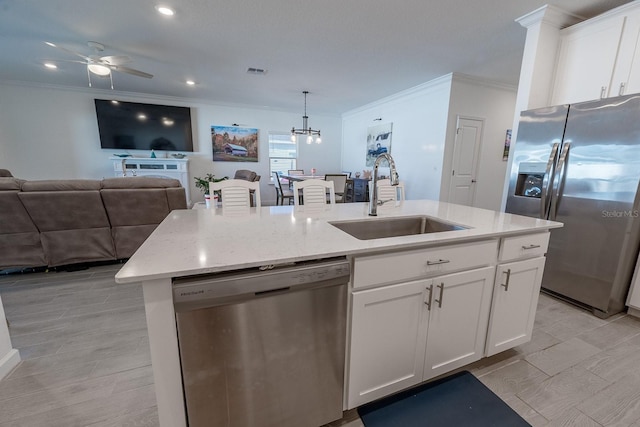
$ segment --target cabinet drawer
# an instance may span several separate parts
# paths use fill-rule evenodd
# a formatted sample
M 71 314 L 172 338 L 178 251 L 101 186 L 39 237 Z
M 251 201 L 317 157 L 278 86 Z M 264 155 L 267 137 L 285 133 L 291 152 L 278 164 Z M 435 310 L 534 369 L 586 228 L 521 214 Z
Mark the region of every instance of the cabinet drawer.
M 491 240 L 454 245 L 406 251 L 387 254 L 358 257 L 354 259 L 354 288 L 362 288 L 378 285 L 382 285 L 444 274 L 451 272 L 490 265 L 496 261 L 498 246 L 498 240 Z
M 504 238 L 500 249 L 499 258 L 500 262 L 513 260 L 521 258 L 527 258 L 545 255 L 548 245 L 550 233 L 548 232 L 543 233 L 539 233 L 513 237 Z

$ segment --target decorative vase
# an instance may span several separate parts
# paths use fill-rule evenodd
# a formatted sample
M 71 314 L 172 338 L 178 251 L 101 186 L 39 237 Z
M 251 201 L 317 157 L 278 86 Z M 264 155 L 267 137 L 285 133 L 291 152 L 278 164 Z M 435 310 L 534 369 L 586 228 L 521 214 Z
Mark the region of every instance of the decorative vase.
M 205 197 L 205 202 L 206 208 L 210 208 L 210 196 L 209 194 L 205 194 L 204 199 Z

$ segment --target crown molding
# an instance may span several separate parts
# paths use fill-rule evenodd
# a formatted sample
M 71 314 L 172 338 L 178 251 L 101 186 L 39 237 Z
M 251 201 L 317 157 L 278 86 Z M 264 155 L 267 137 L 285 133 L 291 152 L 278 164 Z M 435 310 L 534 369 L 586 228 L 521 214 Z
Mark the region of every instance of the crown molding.
M 571 13 L 552 5 L 547 4 L 515 20 L 517 22 L 524 27 L 528 28 L 539 23 L 544 23 L 560 29 L 573 25 L 586 19 L 585 17 Z

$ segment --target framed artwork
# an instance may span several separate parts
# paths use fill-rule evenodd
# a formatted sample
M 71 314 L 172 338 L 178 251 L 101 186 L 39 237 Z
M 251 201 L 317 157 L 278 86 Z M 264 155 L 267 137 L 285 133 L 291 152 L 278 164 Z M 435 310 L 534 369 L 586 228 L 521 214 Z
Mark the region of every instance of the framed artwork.
M 211 125 L 211 134 L 213 153 L 213 161 L 250 162 L 258 162 L 258 148 L 259 144 L 258 133 L 258 129 L 254 128 L 246 128 L 235 126 L 223 126 Z
M 503 154 L 503 161 L 507 161 L 508 159 L 509 152 L 511 140 L 512 131 L 511 129 L 507 129 L 505 138 Z
M 369 127 L 367 132 L 366 155 L 366 166 L 373 166 L 377 157 L 381 154 L 391 152 L 392 123 L 388 123 L 384 124 L 380 124 L 375 126 Z

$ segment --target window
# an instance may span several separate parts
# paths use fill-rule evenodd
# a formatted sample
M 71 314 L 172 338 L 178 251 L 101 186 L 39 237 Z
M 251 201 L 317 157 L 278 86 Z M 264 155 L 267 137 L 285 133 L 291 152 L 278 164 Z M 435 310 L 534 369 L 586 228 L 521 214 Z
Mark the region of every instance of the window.
M 277 172 L 281 174 L 287 174 L 289 169 L 297 169 L 297 141 L 292 141 L 290 133 L 269 132 L 269 151 L 270 173 L 270 179 L 273 180 L 273 172 Z

